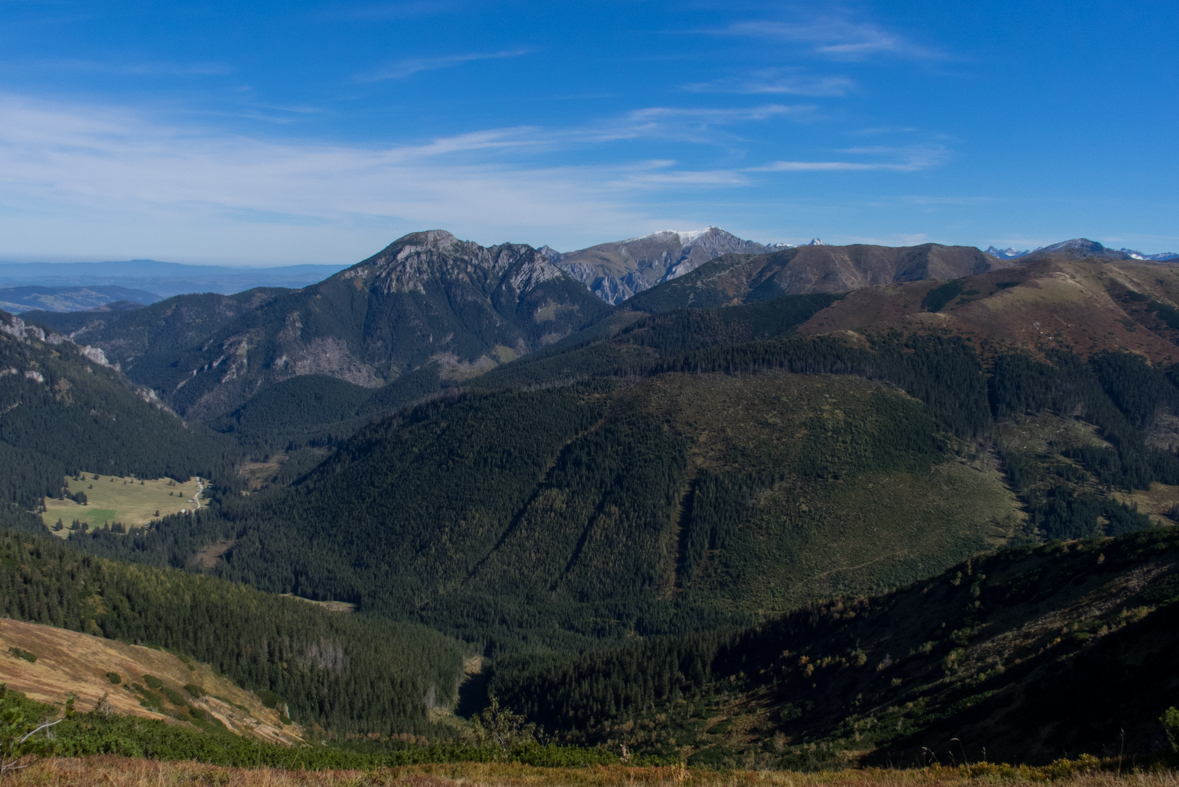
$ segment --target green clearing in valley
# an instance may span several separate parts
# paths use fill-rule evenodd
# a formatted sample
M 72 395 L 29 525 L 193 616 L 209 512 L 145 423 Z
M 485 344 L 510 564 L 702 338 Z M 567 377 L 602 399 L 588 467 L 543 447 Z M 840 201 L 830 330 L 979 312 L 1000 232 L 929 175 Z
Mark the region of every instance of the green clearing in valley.
M 63 480 L 70 494 L 84 491 L 88 505 L 81 505 L 70 499 L 46 498 L 46 511 L 40 514 L 45 525 L 51 529 L 59 519 L 63 522 L 63 529 L 55 533 L 63 538 L 68 536 L 70 524 L 75 520 L 89 524 L 90 528 L 100 528 L 106 522 L 120 522 L 128 527 L 145 525 L 162 516 L 196 508 L 191 501 L 198 491 L 198 481 L 194 478 L 181 483 L 168 478 L 150 480 L 131 477 L 104 476 L 88 472 L 81 475 L 82 480 L 68 477 Z

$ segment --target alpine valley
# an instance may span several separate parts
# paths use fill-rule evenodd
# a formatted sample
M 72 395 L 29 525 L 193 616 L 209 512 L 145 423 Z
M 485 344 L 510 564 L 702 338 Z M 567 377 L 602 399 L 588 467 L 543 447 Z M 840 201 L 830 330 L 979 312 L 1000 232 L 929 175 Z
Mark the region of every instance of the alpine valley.
M 918 763 L 947 755 L 1033 765 L 1084 755 L 1164 761 L 1177 728 L 1179 616 L 1179 266 L 1078 238 L 1029 253 L 950 246 L 765 246 L 713 228 L 659 233 L 566 253 L 514 243 L 483 247 L 440 230 L 414 233 L 311 286 L 172 296 L 146 305 L 100 301 L 89 311 L 0 312 L 0 615 L 0 672 L 22 713 L 47 714 L 72 691 L 87 705 L 58 729 L 61 750 L 293 767 L 350 767 L 504 758 L 532 764 L 684 763 L 717 768 L 802 769 Z

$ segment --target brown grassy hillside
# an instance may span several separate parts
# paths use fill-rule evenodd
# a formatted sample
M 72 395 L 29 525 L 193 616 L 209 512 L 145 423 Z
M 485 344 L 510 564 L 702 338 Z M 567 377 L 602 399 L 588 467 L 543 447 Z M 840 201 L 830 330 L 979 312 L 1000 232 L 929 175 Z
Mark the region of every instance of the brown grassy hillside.
M 68 693 L 76 694 L 78 710 L 85 711 L 107 707 L 114 713 L 156 719 L 176 719 L 182 724 L 192 708 L 202 710 L 236 733 L 274 743 L 291 744 L 301 741 L 301 730 L 295 725 L 282 726 L 277 710 L 267 709 L 258 698 L 205 666 L 163 651 L 0 617 L 0 682 L 36 701 L 62 705 Z M 142 704 L 145 694 L 134 686 L 149 690 L 144 676 L 153 676 L 182 697 L 186 706 L 179 706 L 160 694 L 156 710 Z M 10 651 L 10 647 L 37 656 L 33 663 Z M 203 689 L 203 696 L 196 697 L 186 689 L 189 684 Z M 116 685 L 107 673 L 117 674 L 120 682 Z
M 914 330 L 943 329 L 978 339 L 1033 349 L 1069 348 L 1085 356 L 1111 348 L 1142 353 L 1156 363 L 1179 361 L 1178 332 L 1159 315 L 1156 304 L 1173 307 L 1179 303 L 1179 267 L 1162 263 L 1080 260 L 1048 255 L 1026 265 L 962 278 L 960 292 L 938 310 L 931 312 L 928 295 L 943 282 L 928 281 L 859 289 L 811 318 L 799 331 L 812 334 L 891 329 Z

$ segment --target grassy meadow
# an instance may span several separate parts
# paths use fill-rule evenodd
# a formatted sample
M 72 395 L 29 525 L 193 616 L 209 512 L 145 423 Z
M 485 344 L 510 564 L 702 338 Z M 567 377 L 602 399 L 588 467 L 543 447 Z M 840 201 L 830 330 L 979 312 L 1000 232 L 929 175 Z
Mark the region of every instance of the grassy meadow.
M 196 477 L 181 483 L 168 478 L 148 480 L 133 477 L 107 476 L 86 472 L 81 474 L 81 479 L 66 477 L 64 482 L 69 494 L 85 493 L 87 502 L 84 506 L 70 499 L 45 498 L 45 511 L 40 515 L 46 527 L 52 528 L 59 519 L 63 522 L 63 530 L 53 532 L 64 538 L 68 536 L 70 524 L 75 520 L 86 523 L 92 528 L 99 528 L 106 523 L 119 522 L 129 527 L 147 525 L 161 516 L 195 508 L 191 501 L 200 489 Z

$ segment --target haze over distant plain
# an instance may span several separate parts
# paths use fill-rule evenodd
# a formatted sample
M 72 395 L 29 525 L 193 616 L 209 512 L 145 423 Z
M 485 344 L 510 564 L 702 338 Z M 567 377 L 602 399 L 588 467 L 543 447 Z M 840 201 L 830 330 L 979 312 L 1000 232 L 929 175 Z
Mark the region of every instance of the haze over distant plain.
M 716 225 L 758 242 L 943 243 L 1032 248 L 1077 235 L 1149 252 L 1179 250 L 1175 188 L 1179 74 L 1172 55 L 1179 22 L 1169 2 L 1059 4 L 884 2 L 837 3 L 489 2 L 446 0 L 167 4 L 65 1 L 0 3 L 0 259 L 15 261 L 150 258 L 196 263 L 265 265 L 356 262 L 406 232 L 438 226 L 485 245 L 509 240 L 569 250 L 662 229 Z

